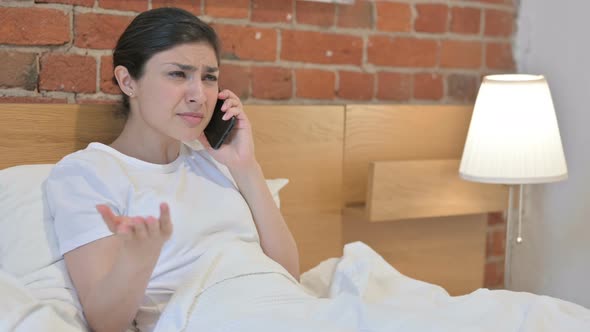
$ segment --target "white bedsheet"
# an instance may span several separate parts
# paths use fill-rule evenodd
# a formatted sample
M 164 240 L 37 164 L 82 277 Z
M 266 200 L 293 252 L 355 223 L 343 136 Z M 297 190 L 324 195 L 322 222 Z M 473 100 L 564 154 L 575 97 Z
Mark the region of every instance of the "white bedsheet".
M 343 258 L 328 260 L 302 275 L 301 284 L 296 283 L 288 274 L 279 271 L 245 273 L 212 283 L 200 277 L 185 285 L 176 293 L 160 318 L 155 328 L 156 332 L 197 331 L 215 332 L 220 331 L 320 331 L 324 332 L 365 331 L 454 331 L 527 331 L 590 331 L 590 310 L 574 304 L 549 297 L 517 292 L 480 290 L 465 296 L 451 297 L 440 287 L 406 277 L 398 272 L 367 246 L 359 242 L 345 245 Z M 58 289 L 42 287 L 44 280 L 50 273 L 59 273 L 60 268 L 52 266 L 45 270 L 19 279 L 0 271 L 0 332 L 9 331 L 87 331 L 78 309 L 72 304 L 66 292 L 55 293 Z M 252 264 L 250 260 L 242 264 Z
M 0 270 L 0 331 L 21 331 L 25 332 L 32 331 L 48 331 L 75 332 L 86 331 L 85 326 L 79 315 L 77 308 L 60 300 L 42 300 L 38 297 L 34 295 L 34 290 L 27 288 L 23 282 L 5 272 Z
M 590 310 L 574 304 L 553 298 L 525 293 L 481 289 L 466 296 L 452 297 L 442 288 L 404 276 L 388 264 L 368 246 L 357 242 L 345 246 L 343 258 L 326 261 L 304 274 L 300 285 L 295 283 L 288 275 L 276 272 L 247 274 L 231 278 L 204 288 L 201 283 L 187 284 L 175 294 L 156 326 L 156 332 L 173 331 L 323 331 L 421 331 L 528 331 L 532 332 L 557 331 L 590 331 Z

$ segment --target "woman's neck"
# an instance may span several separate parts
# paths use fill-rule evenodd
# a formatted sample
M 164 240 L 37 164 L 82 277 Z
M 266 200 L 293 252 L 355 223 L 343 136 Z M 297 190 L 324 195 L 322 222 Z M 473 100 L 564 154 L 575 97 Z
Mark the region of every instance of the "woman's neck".
M 138 128 L 133 122 L 128 120 L 121 133 L 110 145 L 114 149 L 124 154 L 137 159 L 151 163 L 158 164 L 168 164 L 176 160 L 180 152 L 180 141 L 174 139 L 161 134 L 153 130 L 146 130 L 145 126 Z

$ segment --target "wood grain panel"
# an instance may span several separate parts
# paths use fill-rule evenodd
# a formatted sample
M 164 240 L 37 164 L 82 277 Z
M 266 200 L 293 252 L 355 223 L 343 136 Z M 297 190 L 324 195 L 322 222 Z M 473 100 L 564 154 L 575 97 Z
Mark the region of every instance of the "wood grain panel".
M 301 267 L 304 271 L 327 258 L 341 255 L 342 244 L 341 221 L 342 183 L 342 149 L 344 138 L 344 106 L 298 106 L 249 105 L 244 108 L 252 123 L 257 157 L 267 178 L 289 178 L 290 182 L 281 192 L 282 211 L 297 241 L 301 255 Z M 55 163 L 65 155 L 84 148 L 92 141 L 110 143 L 120 132 L 124 123 L 122 118 L 115 118 L 112 105 L 0 104 L 0 169 L 16 165 L 39 163 Z
M 394 161 L 374 162 L 370 163 L 368 182 L 367 207 L 367 217 L 370 222 L 379 222 L 392 220 L 473 214 L 501 211 L 507 209 L 508 187 L 504 185 L 476 183 L 461 179 L 458 173 L 460 160 L 438 160 L 416 161 Z
M 445 159 L 460 159 L 471 117 L 472 106 L 468 105 L 347 105 L 346 110 L 344 166 L 344 200 L 345 204 L 363 203 L 366 197 L 369 163 L 373 161 Z
M 16 165 L 25 164 L 55 163 L 67 154 L 86 147 L 92 141 L 110 143 L 120 132 L 124 123 L 123 119 L 115 116 L 113 105 L 82 105 L 40 104 L 0 104 L 0 156 L 0 169 Z

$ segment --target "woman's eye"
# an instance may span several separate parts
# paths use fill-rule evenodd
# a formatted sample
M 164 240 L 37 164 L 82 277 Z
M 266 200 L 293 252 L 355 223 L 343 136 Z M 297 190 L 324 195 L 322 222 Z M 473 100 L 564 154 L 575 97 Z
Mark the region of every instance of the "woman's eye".
M 217 79 L 217 76 L 213 75 L 206 75 L 204 78 L 205 80 L 210 81 L 217 81 L 218 77 Z
M 185 78 L 186 76 L 184 72 L 182 71 L 174 71 L 169 73 L 169 76 L 176 78 Z

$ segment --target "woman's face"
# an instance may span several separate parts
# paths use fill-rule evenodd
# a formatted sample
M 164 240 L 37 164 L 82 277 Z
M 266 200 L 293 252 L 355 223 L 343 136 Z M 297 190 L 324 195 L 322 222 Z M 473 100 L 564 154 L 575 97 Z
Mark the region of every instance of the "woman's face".
M 189 141 L 194 140 L 201 134 L 211 117 L 218 95 L 218 65 L 214 49 L 206 43 L 183 44 L 156 54 L 146 62 L 142 77 L 135 82 L 135 98 L 131 99 L 131 107 L 132 117 L 141 117 L 142 122 L 158 133 L 176 140 Z

